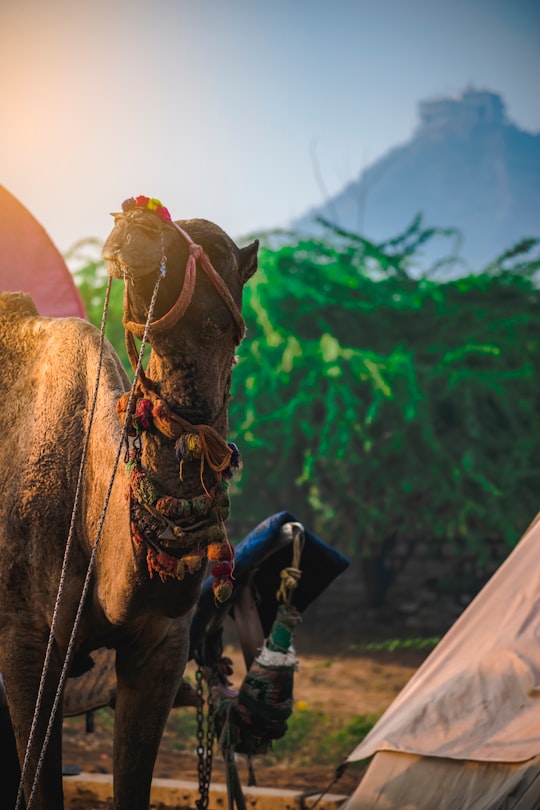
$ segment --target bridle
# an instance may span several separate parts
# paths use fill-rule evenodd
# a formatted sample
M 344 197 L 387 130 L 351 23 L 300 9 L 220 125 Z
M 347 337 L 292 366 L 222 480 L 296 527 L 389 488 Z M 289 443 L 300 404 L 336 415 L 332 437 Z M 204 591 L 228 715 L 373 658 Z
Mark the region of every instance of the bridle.
M 187 243 L 189 251 L 185 269 L 184 280 L 178 297 L 170 309 L 159 319 L 152 321 L 148 329 L 149 340 L 170 330 L 178 323 L 187 310 L 192 300 L 195 288 L 197 272 L 197 262 L 228 308 L 235 326 L 235 341 L 237 345 L 241 342 L 245 334 L 245 322 L 225 282 L 215 269 L 210 259 L 202 246 L 196 243 L 182 227 L 172 220 L 165 220 L 175 228 Z M 145 324 L 134 321 L 128 318 L 129 308 L 129 287 L 126 283 L 124 295 L 124 305 L 123 324 L 125 331 L 126 348 L 133 370 L 135 370 L 138 354 L 133 337 L 141 338 L 145 329 Z M 166 257 L 163 250 L 160 271 L 164 274 L 166 270 Z

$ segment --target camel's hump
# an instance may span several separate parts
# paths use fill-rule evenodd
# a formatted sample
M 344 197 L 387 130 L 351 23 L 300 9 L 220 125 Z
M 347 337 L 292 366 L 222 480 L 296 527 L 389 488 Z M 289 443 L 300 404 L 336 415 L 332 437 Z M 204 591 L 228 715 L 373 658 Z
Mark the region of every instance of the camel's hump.
M 7 316 L 11 314 L 14 316 L 38 316 L 38 311 L 32 298 L 29 294 L 22 292 L 2 292 L 0 295 L 0 315 Z

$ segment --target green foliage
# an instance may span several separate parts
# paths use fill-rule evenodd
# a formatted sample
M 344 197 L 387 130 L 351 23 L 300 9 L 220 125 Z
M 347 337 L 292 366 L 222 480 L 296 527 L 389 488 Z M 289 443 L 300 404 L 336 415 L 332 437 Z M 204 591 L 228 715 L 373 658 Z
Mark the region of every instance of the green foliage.
M 421 637 L 415 637 L 403 639 L 389 639 L 379 642 L 373 642 L 362 645 L 362 649 L 366 651 L 385 651 L 394 652 L 400 650 L 433 650 L 442 638 L 439 636 L 425 638 Z
M 417 270 L 422 245 L 431 238 L 448 234 L 422 230 L 420 219 L 403 235 L 381 246 L 334 228 L 325 241 L 295 239 L 294 243 L 260 249 L 260 269 L 246 288 L 244 310 L 249 329 L 234 376 L 230 426 L 243 454 L 244 467 L 234 511 L 246 531 L 269 513 L 288 508 L 324 537 L 346 551 L 372 557 L 389 536 L 433 541 L 454 540 L 459 547 L 480 552 L 487 538 L 502 538 L 511 547 L 537 511 L 540 474 L 536 461 L 540 447 L 537 380 L 540 372 L 539 294 L 535 279 L 539 263 L 532 255 L 538 244 L 532 240 L 519 244 L 479 273 L 455 277 L 460 264 L 455 256 L 420 275 Z
M 314 764 L 323 767 L 331 767 L 344 760 L 373 727 L 380 717 L 374 714 L 353 716 L 349 719 L 333 717 L 319 710 L 313 710 L 308 707 L 295 708 L 287 724 L 287 731 L 284 737 L 272 743 L 272 758 L 278 761 L 285 761 L 299 765 Z
M 89 321 L 101 329 L 104 304 L 109 279 L 104 263 L 101 257 L 101 245 L 96 239 L 87 239 L 77 242 L 65 257 L 71 269 L 76 283 L 84 304 Z M 131 371 L 124 342 L 124 332 L 122 324 L 123 304 L 123 285 L 117 281 L 111 284 L 107 319 L 105 330 L 105 335 L 115 348 L 127 371 Z
M 163 739 L 163 745 L 168 745 L 172 750 L 186 752 L 193 752 L 197 744 L 197 739 L 198 723 L 195 711 L 185 708 L 180 708 L 171 710 L 164 732 Z

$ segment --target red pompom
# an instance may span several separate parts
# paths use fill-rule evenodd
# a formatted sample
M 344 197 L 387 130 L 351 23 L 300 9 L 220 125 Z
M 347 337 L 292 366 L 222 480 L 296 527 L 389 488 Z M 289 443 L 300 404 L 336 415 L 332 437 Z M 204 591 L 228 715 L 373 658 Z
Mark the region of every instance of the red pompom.
M 224 577 L 230 577 L 232 573 L 233 567 L 231 562 L 226 561 L 224 562 L 217 562 L 212 565 L 211 572 L 214 577 L 218 579 Z
M 150 400 L 142 398 L 138 401 L 135 413 L 135 417 L 143 430 L 148 430 L 151 425 L 152 403 Z

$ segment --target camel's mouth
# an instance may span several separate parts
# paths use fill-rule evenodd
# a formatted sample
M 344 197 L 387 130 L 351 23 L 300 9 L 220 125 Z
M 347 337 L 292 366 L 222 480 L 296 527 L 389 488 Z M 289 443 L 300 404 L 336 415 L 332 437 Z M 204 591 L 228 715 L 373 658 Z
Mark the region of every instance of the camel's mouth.
M 154 266 L 147 264 L 142 265 L 134 264 L 132 260 L 127 261 L 123 255 L 121 250 L 119 249 L 109 252 L 104 251 L 102 255 L 107 267 L 107 271 L 112 278 L 124 280 L 136 280 L 159 270 L 159 263 Z
M 103 258 L 106 264 L 107 271 L 110 276 L 117 279 L 124 279 L 132 277 L 131 270 L 127 264 L 117 257 L 103 254 Z
M 102 256 L 106 263 L 109 274 L 114 278 L 137 280 L 158 270 L 165 259 L 164 224 L 154 213 L 147 214 L 138 209 L 133 213 L 127 214 L 123 213 L 113 214 L 115 222 L 113 229 L 103 245 Z

